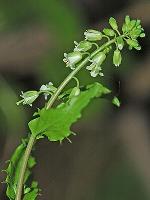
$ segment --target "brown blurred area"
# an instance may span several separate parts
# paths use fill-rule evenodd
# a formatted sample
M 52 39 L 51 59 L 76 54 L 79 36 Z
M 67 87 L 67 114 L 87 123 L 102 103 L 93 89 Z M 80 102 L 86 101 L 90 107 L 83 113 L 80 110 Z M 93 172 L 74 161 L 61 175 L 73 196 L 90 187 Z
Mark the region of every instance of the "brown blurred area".
M 34 169 L 33 178 L 39 181 L 39 184 L 42 189 L 42 194 L 37 198 L 40 200 L 100 200 L 98 199 L 107 200 L 146 200 L 150 199 L 150 92 L 150 59 L 149 55 L 150 51 L 149 47 L 150 43 L 149 35 L 150 31 L 150 1 L 146 0 L 130 0 L 126 1 L 110 0 L 77 0 L 57 2 L 50 0 L 47 7 L 56 3 L 56 7 L 55 12 L 43 15 L 41 13 L 48 12 L 48 8 L 44 10 L 44 4 L 41 10 L 34 5 L 29 13 L 22 10 L 20 16 L 16 14 L 19 8 L 15 9 L 15 5 L 13 5 L 15 20 L 10 21 L 11 15 L 0 26 L 1 31 L 0 36 L 0 105 L 0 123 L 1 127 L 0 142 L 0 170 L 6 167 L 5 161 L 9 159 L 13 151 L 27 132 L 27 123 L 30 119 L 36 107 L 28 108 L 16 107 L 15 103 L 18 98 L 19 91 L 39 88 L 41 84 L 49 81 L 53 81 L 57 84 L 62 80 L 66 73 L 62 62 L 63 54 L 67 49 L 71 49 L 73 40 L 80 38 L 84 29 L 93 27 L 100 28 L 106 26 L 109 16 L 114 16 L 121 24 L 124 16 L 128 14 L 133 18 L 137 18 L 141 19 L 147 37 L 141 41 L 142 51 L 138 52 L 125 53 L 122 69 L 110 71 L 111 80 L 108 84 L 114 92 L 118 92 L 122 103 L 119 109 L 113 107 L 110 103 L 103 100 L 99 107 L 95 110 L 94 105 L 90 105 L 84 120 L 82 120 L 73 127 L 74 132 L 79 133 L 72 137 L 72 145 L 65 140 L 61 146 L 59 143 L 51 143 L 45 139 L 38 142 L 35 149 L 34 154 L 37 160 L 37 165 Z M 0 200 L 5 200 L 5 184 L 0 185 Z M 6 2 L 2 1 L 2 8 L 6 9 L 9 5 L 10 1 Z M 1 172 L 0 177 L 0 181 L 4 180 L 5 174 Z M 69 14 L 59 13 L 67 10 Z M 41 106 L 41 102 L 37 102 L 37 106 Z M 35 19 L 32 15 L 39 16 Z M 57 20 L 53 20 L 56 14 Z M 6 29 L 3 30 L 3 26 L 5 27 L 6 22 Z M 96 101 L 97 106 L 100 100 Z M 70 20 L 66 17 L 70 15 Z M 111 67 L 112 62 L 108 63 Z M 46 4 L 48 1 L 42 1 Z M 71 30 L 67 29 L 69 25 Z M 66 39 L 64 34 L 66 30 Z M 64 15 L 64 19 L 60 19 Z M 67 35 L 74 34 L 69 37 Z M 54 65 L 58 62 L 58 66 Z

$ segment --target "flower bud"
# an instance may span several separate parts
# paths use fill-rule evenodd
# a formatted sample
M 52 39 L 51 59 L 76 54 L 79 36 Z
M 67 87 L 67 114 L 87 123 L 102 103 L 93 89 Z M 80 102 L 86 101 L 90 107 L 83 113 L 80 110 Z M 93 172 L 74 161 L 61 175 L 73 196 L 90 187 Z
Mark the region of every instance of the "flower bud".
M 114 30 L 105 28 L 106 29 L 103 29 L 104 34 L 111 37 L 112 36 L 116 35 L 115 34 Z
M 125 35 L 128 31 L 128 28 L 126 24 L 123 24 L 122 29 L 122 31 Z
M 135 40 L 129 39 L 126 40 L 128 45 L 135 48 L 139 46 L 138 41 L 134 39 Z
M 139 26 L 141 24 L 141 20 L 137 19 L 136 22 L 136 26 Z
M 108 54 L 112 49 L 112 46 L 109 46 L 105 48 L 103 52 L 104 54 Z
M 84 40 L 85 41 L 81 41 L 80 43 L 75 42 L 77 41 L 74 42 L 76 45 L 74 49 L 74 51 L 80 51 L 85 52 L 92 48 L 92 43 L 88 41 Z
M 88 30 L 85 32 L 84 33 L 86 40 L 93 41 L 97 41 L 102 39 L 102 33 L 98 31 L 94 30 L 90 30 L 92 29 Z
M 130 31 L 130 35 L 132 39 L 135 39 L 140 36 L 140 35 L 142 31 L 141 29 L 137 29 L 136 27 L 131 30 L 133 31 Z
M 118 26 L 116 21 L 112 16 L 109 20 L 109 23 L 111 27 L 115 30 L 118 30 Z
M 69 98 L 71 98 L 79 95 L 80 94 L 80 90 L 79 87 L 74 87 L 71 92 L 69 96 Z
M 145 37 L 145 33 L 141 33 L 140 36 L 141 38 Z
M 131 20 L 129 24 L 128 25 L 128 29 L 129 31 L 133 29 L 133 28 L 136 24 L 136 20 Z
M 129 25 L 130 21 L 130 17 L 128 15 L 127 17 L 126 15 L 125 20 L 126 25 Z
M 122 50 L 124 46 L 124 42 L 123 38 L 119 36 L 118 38 L 117 36 L 116 43 L 117 41 L 117 45 L 120 51 L 121 50 Z
M 113 59 L 113 63 L 116 67 L 120 65 L 122 60 L 121 52 L 117 49 L 114 51 Z
M 75 69 L 75 64 L 77 64 L 82 58 L 82 53 L 81 53 L 77 51 L 74 52 L 66 54 L 68 53 L 64 53 L 64 57 L 66 57 L 62 60 L 67 64 L 66 67 L 70 67 L 71 69 Z

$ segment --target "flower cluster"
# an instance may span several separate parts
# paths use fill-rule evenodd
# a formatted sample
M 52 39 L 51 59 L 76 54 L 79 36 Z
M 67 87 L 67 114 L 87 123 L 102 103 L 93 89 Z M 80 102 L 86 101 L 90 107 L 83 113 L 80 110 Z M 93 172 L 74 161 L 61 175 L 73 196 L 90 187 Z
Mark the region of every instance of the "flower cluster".
M 122 60 L 121 51 L 123 49 L 125 42 L 129 45 L 129 50 L 132 50 L 133 48 L 137 50 L 141 50 L 141 47 L 138 42 L 138 37 L 145 37 L 144 29 L 142 28 L 140 20 L 131 20 L 129 16 L 126 16 L 125 19 L 125 21 L 122 27 L 122 35 L 121 35 L 118 30 L 119 35 L 116 39 L 116 50 L 114 52 L 113 58 L 113 62 L 115 66 L 119 66 L 120 65 Z
M 97 49 L 99 46 L 94 42 L 99 41 L 103 38 L 103 34 L 99 31 L 94 30 L 90 29 L 91 30 L 87 30 L 84 32 L 85 40 L 84 40 L 80 42 L 79 43 L 75 41 L 75 47 L 73 52 L 67 54 L 66 52 L 64 55 L 65 58 L 62 60 L 66 63 L 66 67 L 70 67 L 73 71 L 75 69 L 76 65 L 77 64 L 82 60 L 84 55 L 86 54 L 90 55 L 89 49 L 90 50 L 91 50 L 93 45 L 96 45 Z M 104 52 L 100 52 L 91 59 L 88 60 L 92 63 L 91 65 L 86 67 L 86 69 L 90 70 L 90 72 L 91 76 L 95 77 L 96 76 L 99 74 L 99 75 L 103 76 L 103 73 L 99 71 L 101 71 L 101 65 L 105 59 L 106 57 L 105 53 Z
M 102 32 L 95 30 L 90 29 L 85 31 L 84 33 L 85 39 L 79 43 L 75 41 L 75 47 L 73 51 L 73 52 L 66 54 L 65 52 L 63 61 L 66 63 L 66 67 L 70 67 L 73 71 L 79 63 L 84 59 L 85 54 L 89 56 L 89 62 L 91 62 L 92 63 L 85 68 L 89 70 L 92 77 L 96 77 L 97 75 L 104 76 L 103 72 L 102 71 L 102 67 L 101 67 L 104 62 L 106 58 L 106 54 L 108 54 L 111 49 L 112 49 L 110 45 L 106 47 L 103 51 L 97 51 L 96 55 L 92 56 L 92 48 L 95 44 L 98 50 L 100 47 L 98 42 L 102 40 L 103 38 L 107 38 L 108 42 L 112 40 L 113 40 L 116 47 L 113 54 L 113 64 L 117 67 L 121 64 L 122 58 L 121 51 L 123 48 L 125 44 L 125 42 L 129 45 L 129 49 L 135 48 L 136 50 L 140 50 L 141 48 L 137 40 L 139 36 L 140 37 L 145 37 L 144 30 L 141 25 L 139 20 L 131 20 L 128 15 L 127 17 L 126 15 L 125 20 L 125 21 L 122 27 L 122 34 L 120 31 L 118 27 L 118 25 L 116 21 L 112 16 L 109 20 L 109 22 L 110 28 L 104 28 Z
M 112 49 L 112 44 L 115 44 L 115 48 L 113 54 L 113 64 L 117 67 L 122 63 L 122 57 L 121 52 L 125 45 L 126 42 L 130 50 L 133 49 L 140 50 L 141 48 L 139 44 L 137 39 L 140 37 L 145 37 L 144 29 L 142 28 L 140 20 L 131 20 L 129 16 L 126 16 L 124 23 L 122 27 L 122 31 L 119 30 L 117 22 L 112 16 L 109 21 L 110 28 L 104 28 L 101 32 L 97 30 L 90 29 L 85 31 L 84 34 L 85 37 L 83 41 L 78 42 L 74 41 L 75 46 L 72 52 L 68 53 L 64 53 L 64 57 L 63 61 L 66 63 L 66 67 L 68 67 L 73 70 L 85 59 L 85 55 L 89 63 L 89 64 L 86 63 L 87 66 L 85 66 L 88 71 L 90 71 L 90 75 L 93 77 L 100 76 L 104 76 L 102 69 L 103 64 L 106 59 L 107 55 Z M 53 95 L 57 89 L 51 82 L 45 85 L 42 85 L 39 91 L 32 91 L 22 92 L 21 96 L 22 100 L 18 101 L 17 104 L 18 105 L 21 103 L 26 104 L 32 106 L 32 103 L 38 98 L 41 93 L 43 94 L 46 100 L 49 95 Z M 70 96 L 75 96 L 80 93 L 79 84 L 73 89 Z M 103 45 L 98 44 L 103 38 L 107 39 Z M 93 48 L 96 46 L 96 49 Z
M 134 49 L 140 50 L 141 48 L 137 40 L 138 37 L 142 37 L 141 38 L 145 37 L 144 29 L 143 29 L 141 25 L 141 21 L 139 20 L 131 20 L 129 16 L 126 16 L 125 21 L 125 22 L 122 27 L 123 34 L 126 36 L 126 41 L 129 46 L 129 49 L 136 48 Z

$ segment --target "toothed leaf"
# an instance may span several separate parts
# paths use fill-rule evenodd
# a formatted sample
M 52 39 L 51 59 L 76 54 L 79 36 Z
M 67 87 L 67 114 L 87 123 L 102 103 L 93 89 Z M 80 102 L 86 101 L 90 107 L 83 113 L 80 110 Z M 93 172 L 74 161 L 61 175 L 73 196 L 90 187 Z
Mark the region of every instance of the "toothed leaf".
M 39 113 L 39 117 L 33 120 L 29 123 L 29 127 L 32 133 L 36 136 L 41 134 L 47 136 L 50 141 L 61 141 L 65 138 L 69 136 L 71 133 L 70 126 L 74 123 L 81 117 L 81 112 L 88 104 L 94 97 L 100 97 L 104 94 L 110 93 L 110 90 L 109 90 L 102 85 L 98 83 L 94 83 L 94 84 L 87 86 L 86 90 L 85 91 L 81 91 L 79 95 L 75 96 L 65 103 L 64 103 L 60 106 L 56 108 L 52 108 L 48 110 L 44 109 L 42 109 Z

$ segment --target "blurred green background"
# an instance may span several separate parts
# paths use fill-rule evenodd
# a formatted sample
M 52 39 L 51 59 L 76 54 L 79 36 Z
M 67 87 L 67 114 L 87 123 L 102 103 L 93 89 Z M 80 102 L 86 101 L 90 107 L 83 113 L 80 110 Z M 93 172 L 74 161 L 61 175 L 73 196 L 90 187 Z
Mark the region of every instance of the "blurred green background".
M 128 14 L 133 18 L 140 18 L 146 33 L 146 37 L 140 41 L 143 51 L 133 52 L 124 51 L 123 62 L 119 69 L 115 69 L 112 64 L 112 58 L 111 54 L 104 67 L 106 72 L 105 78 L 98 78 L 93 80 L 88 73 L 83 71 L 78 75 L 82 85 L 96 81 L 101 82 L 113 90 L 114 94 L 120 97 L 122 105 L 119 109 L 113 107 L 109 101 L 103 99 L 99 100 L 95 100 L 83 114 L 83 119 L 77 124 L 73 126 L 74 132 L 79 133 L 71 138 L 73 144 L 69 144 L 65 140 L 60 147 L 59 143 L 50 143 L 46 140 L 42 140 L 37 143 L 34 153 L 37 159 L 38 163 L 34 170 L 33 176 L 39 183 L 42 190 L 42 195 L 37 199 L 44 200 L 100 200 L 98 199 L 107 200 L 146 200 L 150 199 L 150 97 L 150 65 L 149 50 L 150 41 L 149 37 L 150 27 L 150 20 L 149 16 L 150 8 L 150 2 L 147 0 L 114 0 L 113 2 L 110 0 L 44 0 L 12 0 L 0 0 L 0 124 L 1 128 L 0 137 L 0 170 L 6 167 L 5 161 L 9 159 L 13 151 L 19 143 L 21 138 L 26 136 L 28 132 L 27 124 L 36 108 L 42 106 L 43 99 L 40 99 L 33 108 L 19 106 L 15 106 L 21 91 L 25 91 L 30 89 L 37 90 L 41 85 L 51 81 L 57 86 L 69 72 L 62 61 L 64 52 L 69 52 L 74 48 L 73 40 L 80 41 L 83 37 L 83 32 L 88 28 L 95 28 L 100 30 L 107 26 L 107 21 L 110 16 L 114 16 L 121 25 L 124 17 Z M 3 200 L 7 199 L 5 195 L 5 185 L 1 183 L 0 190 L 0 199 Z M 1 172 L 0 177 L 0 181 L 4 180 L 5 174 Z

